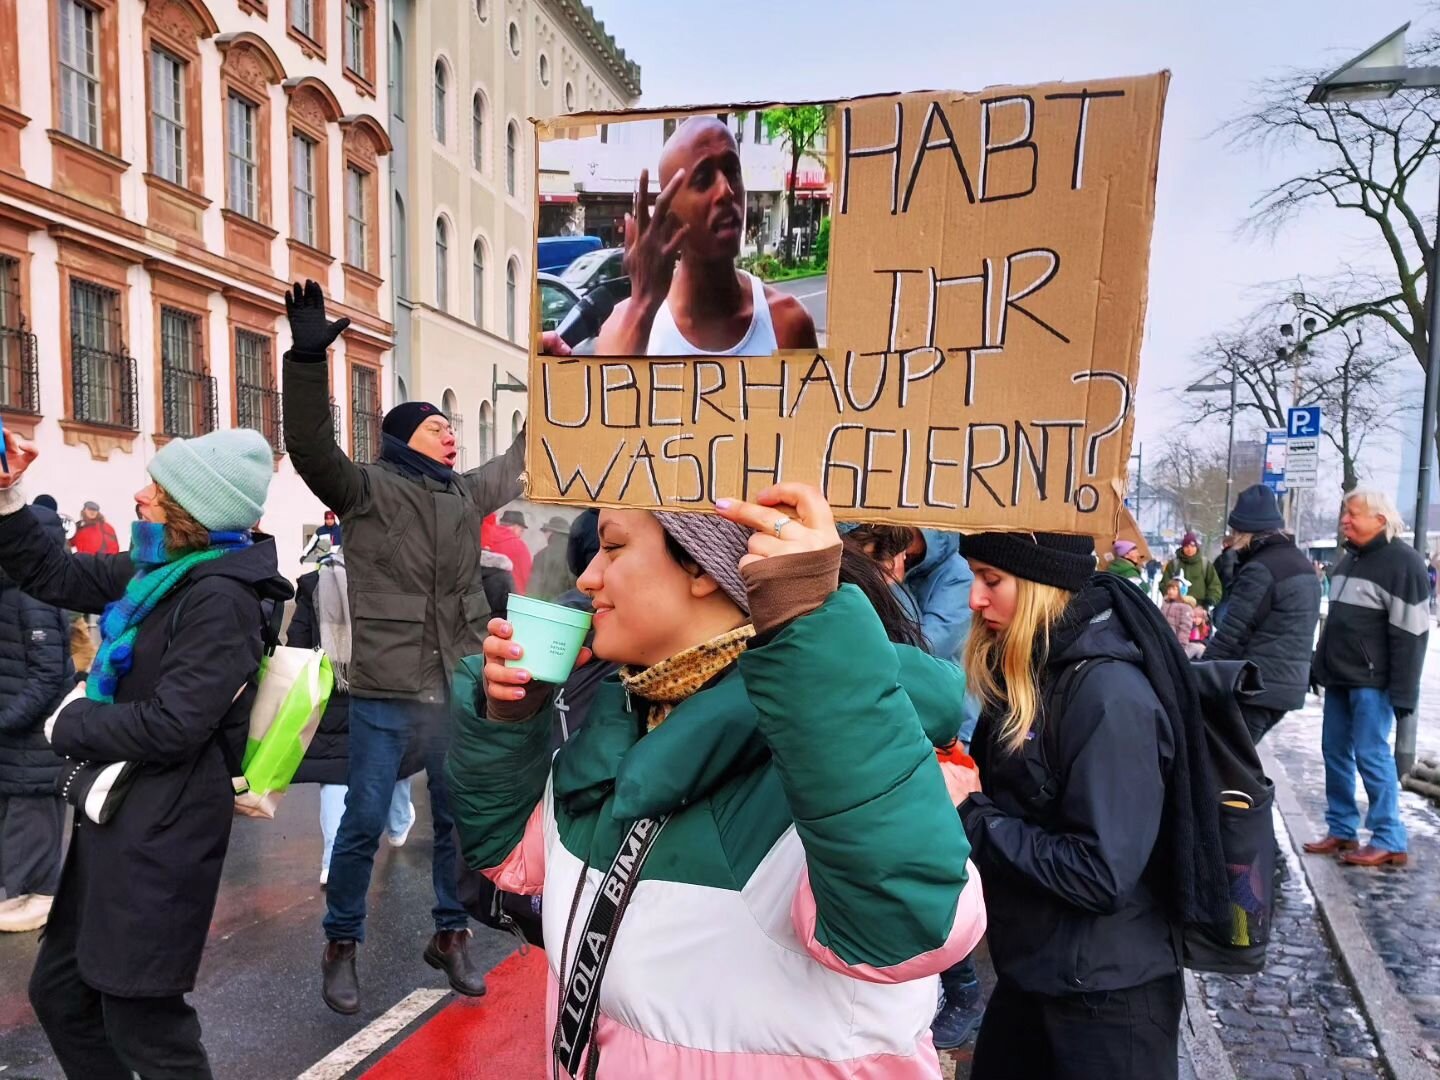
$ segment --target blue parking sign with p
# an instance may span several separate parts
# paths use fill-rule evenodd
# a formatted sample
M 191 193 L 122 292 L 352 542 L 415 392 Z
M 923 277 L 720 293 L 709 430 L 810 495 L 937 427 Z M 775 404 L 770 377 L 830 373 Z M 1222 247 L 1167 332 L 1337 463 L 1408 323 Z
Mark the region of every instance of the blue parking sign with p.
M 1321 406 L 1308 406 L 1289 408 L 1287 420 L 1287 438 L 1312 438 L 1321 436 Z

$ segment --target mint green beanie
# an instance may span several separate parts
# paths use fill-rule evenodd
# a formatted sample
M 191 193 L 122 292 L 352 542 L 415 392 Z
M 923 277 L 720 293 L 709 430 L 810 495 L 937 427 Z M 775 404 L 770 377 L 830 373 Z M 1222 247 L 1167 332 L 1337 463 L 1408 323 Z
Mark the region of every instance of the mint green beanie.
M 161 448 L 149 465 L 148 473 L 183 509 L 212 532 L 248 530 L 260 520 L 274 467 L 274 459 L 270 445 L 260 433 L 248 428 L 215 431 L 192 439 L 174 439 Z

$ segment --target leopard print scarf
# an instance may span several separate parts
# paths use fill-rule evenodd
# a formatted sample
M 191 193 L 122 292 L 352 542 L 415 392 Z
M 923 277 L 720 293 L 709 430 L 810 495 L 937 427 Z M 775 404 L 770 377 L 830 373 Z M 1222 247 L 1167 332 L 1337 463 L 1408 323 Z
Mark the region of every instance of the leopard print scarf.
M 733 664 L 745 650 L 755 631 L 752 625 L 746 624 L 643 670 L 627 666 L 622 668 L 619 678 L 627 693 L 641 698 L 652 704 L 647 719 L 647 731 L 655 729 L 667 718 L 675 706 L 700 690 L 716 676 Z

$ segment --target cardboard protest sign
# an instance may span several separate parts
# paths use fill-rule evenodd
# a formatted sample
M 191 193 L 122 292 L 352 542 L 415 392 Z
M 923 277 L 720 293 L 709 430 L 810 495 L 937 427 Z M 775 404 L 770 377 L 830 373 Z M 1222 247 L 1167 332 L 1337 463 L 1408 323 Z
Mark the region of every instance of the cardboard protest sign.
M 788 107 L 757 106 L 567 117 L 539 125 L 539 162 L 550 200 L 568 172 L 584 210 L 571 231 L 601 230 L 629 296 L 604 316 L 589 356 L 544 355 L 534 334 L 529 386 L 528 495 L 537 502 L 704 509 L 720 496 L 749 497 L 779 479 L 818 484 L 842 519 L 941 527 L 1053 530 L 1112 537 L 1121 512 L 1144 310 L 1161 118 L 1169 75 L 957 93 L 884 95 L 801 108 L 821 111 L 824 126 L 803 166 L 781 155 L 782 202 L 763 203 L 762 131 L 790 140 Z M 802 288 L 760 283 L 768 241 L 785 251 L 817 242 L 828 203 L 828 273 Z M 566 272 L 579 281 L 595 257 Z M 629 226 L 613 208 L 633 205 Z

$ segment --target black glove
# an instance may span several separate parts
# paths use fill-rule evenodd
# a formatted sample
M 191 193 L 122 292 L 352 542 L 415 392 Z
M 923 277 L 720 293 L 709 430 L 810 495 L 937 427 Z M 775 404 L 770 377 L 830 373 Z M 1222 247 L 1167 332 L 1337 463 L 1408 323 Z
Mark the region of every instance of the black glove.
M 1415 710 L 1412 708 L 1394 707 L 1393 711 L 1396 718 L 1397 724 L 1404 721 L 1414 714 Z
M 348 316 L 330 323 L 326 317 L 324 294 L 319 284 L 308 279 L 303 287 L 297 283 L 285 296 L 287 314 L 292 336 L 292 351 L 298 360 L 323 360 L 327 349 L 351 325 Z

